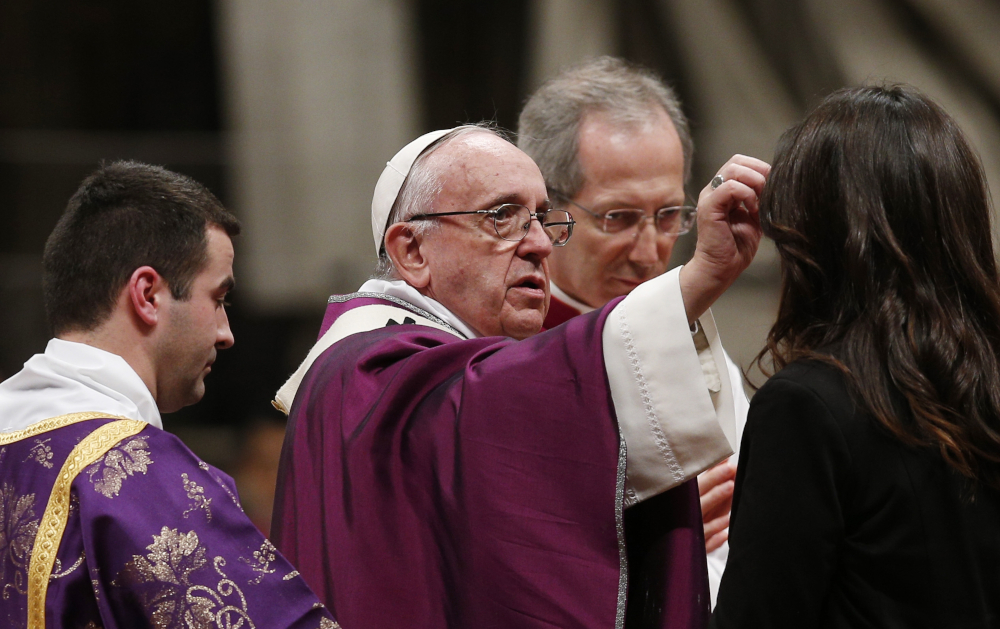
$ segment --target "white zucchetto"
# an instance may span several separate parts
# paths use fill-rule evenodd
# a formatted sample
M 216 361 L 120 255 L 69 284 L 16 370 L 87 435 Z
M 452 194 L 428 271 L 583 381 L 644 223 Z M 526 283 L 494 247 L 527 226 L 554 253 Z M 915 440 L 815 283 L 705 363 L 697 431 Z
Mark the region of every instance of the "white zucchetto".
M 433 131 L 425 134 L 412 141 L 400 150 L 387 164 L 376 184 L 372 202 L 372 226 L 376 255 L 380 252 L 383 242 L 387 220 L 405 179 L 417 158 L 434 142 L 455 129 L 447 129 Z

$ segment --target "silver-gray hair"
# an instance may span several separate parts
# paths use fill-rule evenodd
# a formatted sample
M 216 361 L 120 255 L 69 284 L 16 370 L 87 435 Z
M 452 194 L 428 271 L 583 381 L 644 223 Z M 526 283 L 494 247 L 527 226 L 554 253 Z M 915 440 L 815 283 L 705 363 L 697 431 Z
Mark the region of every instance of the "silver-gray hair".
M 398 222 L 403 222 L 418 214 L 430 213 L 443 186 L 443 183 L 435 169 L 427 168 L 426 163 L 430 155 L 441 147 L 458 138 L 476 132 L 487 132 L 509 141 L 505 134 L 490 121 L 458 126 L 429 145 L 415 160 L 401 187 L 387 220 L 386 227 Z M 383 244 L 371 279 L 399 279 L 391 259 L 387 254 Z M 413 232 L 422 234 L 437 228 L 436 221 L 417 221 L 412 224 Z
M 673 124 L 680 138 L 684 162 L 684 184 L 691 178 L 693 144 L 687 119 L 673 90 L 651 71 L 614 57 L 602 56 L 569 69 L 543 84 L 529 99 L 519 117 L 518 146 L 537 163 L 549 188 L 571 198 L 576 196 L 585 182 L 578 155 L 578 141 L 580 125 L 585 115 L 591 112 L 599 112 L 609 117 L 611 122 L 625 126 L 631 126 L 649 121 L 659 107 L 663 109 Z

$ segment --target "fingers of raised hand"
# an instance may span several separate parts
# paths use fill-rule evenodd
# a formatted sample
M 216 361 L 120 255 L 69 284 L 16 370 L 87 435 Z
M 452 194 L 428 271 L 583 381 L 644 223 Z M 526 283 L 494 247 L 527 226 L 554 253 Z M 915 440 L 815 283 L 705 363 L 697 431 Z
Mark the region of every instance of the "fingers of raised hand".
M 727 210 L 733 210 L 741 207 L 752 213 L 756 214 L 759 208 L 759 197 L 762 192 L 765 179 L 755 171 L 738 167 L 730 166 L 728 170 L 731 176 L 726 176 L 723 182 L 718 187 L 713 189 L 710 184 L 703 189 L 699 199 L 699 207 L 706 203 L 711 207 Z
M 757 196 L 761 196 L 767 179 L 767 175 L 752 167 L 740 164 L 730 163 L 723 167 L 720 173 L 727 181 L 737 181 L 752 189 Z
M 707 197 L 719 204 L 733 208 L 742 204 L 750 211 L 756 213 L 758 206 L 758 200 L 763 191 L 770 168 L 767 163 L 755 158 L 741 155 L 737 155 L 732 158 L 719 170 L 717 175 L 702 191 L 700 198 L 705 201 Z
M 759 159 L 744 155 L 736 154 L 725 163 L 719 172 L 726 180 L 735 176 L 736 171 L 730 170 L 734 167 L 755 172 L 765 180 L 768 176 L 771 168 L 769 164 Z

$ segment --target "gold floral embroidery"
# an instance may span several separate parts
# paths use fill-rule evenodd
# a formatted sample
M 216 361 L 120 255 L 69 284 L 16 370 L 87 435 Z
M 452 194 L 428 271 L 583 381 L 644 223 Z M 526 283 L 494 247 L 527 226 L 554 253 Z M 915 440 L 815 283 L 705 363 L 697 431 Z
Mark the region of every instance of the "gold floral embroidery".
M 210 466 L 206 463 L 203 461 L 199 461 L 198 466 L 198 467 L 204 471 L 210 471 Z
M 12 485 L 5 482 L 0 490 L 0 580 L 4 583 L 1 596 L 7 601 L 12 593 L 27 595 L 27 569 L 33 544 L 36 536 L 40 520 L 34 514 L 35 494 L 17 496 Z M 12 572 L 8 574 L 8 563 Z
M 101 596 L 101 587 L 99 578 L 100 574 L 99 569 L 95 567 L 91 569 L 90 573 L 92 588 L 95 596 L 95 600 L 100 604 Z
M 275 561 L 277 550 L 270 541 L 265 539 L 260 549 L 254 552 L 252 560 L 240 557 L 240 560 L 249 565 L 253 571 L 259 573 L 256 579 L 248 581 L 248 583 L 259 584 L 266 575 L 276 572 L 276 568 L 271 568 L 270 564 Z
M 230 489 L 226 483 L 219 477 L 215 476 L 214 479 L 221 487 L 224 491 L 231 499 L 235 506 L 236 506 L 242 511 L 244 511 L 237 497 Z
M 33 459 L 47 469 L 51 469 L 54 465 L 52 461 L 54 454 L 50 445 L 48 445 L 52 438 L 42 440 L 36 437 L 34 446 L 29 450 L 29 454 L 25 461 Z
M 295 570 L 294 570 L 282 577 L 283 582 L 284 581 L 288 581 L 300 575 L 299 571 Z
M 214 588 L 193 583 L 192 576 L 206 566 L 206 548 L 201 544 L 195 531 L 184 534 L 164 526 L 159 536 L 155 535 L 146 555 L 133 557 L 119 574 L 114 584 L 136 590 L 155 627 L 159 629 L 215 628 L 238 629 L 245 626 L 249 629 L 256 628 L 247 611 L 247 601 L 241 589 L 221 569 L 227 564 L 224 558 L 218 556 L 213 559 L 214 570 L 221 578 Z
M 61 562 L 57 557 L 53 569 L 53 573 L 49 576 L 49 580 L 52 581 L 65 577 L 71 574 L 82 564 L 85 559 L 85 553 L 81 553 L 81 555 L 71 567 L 64 571 L 63 572 Z
M 153 463 L 150 455 L 146 436 L 136 437 L 113 448 L 101 459 L 97 461 L 86 470 L 95 490 L 109 498 L 119 495 L 124 479 L 137 473 L 145 474 L 149 465 Z
M 148 424 L 139 420 L 123 419 L 99 426 L 76 445 L 64 462 L 53 486 L 33 543 L 28 571 L 28 608 L 27 629 L 45 629 L 45 604 L 49 579 L 67 522 L 70 505 L 70 497 L 72 484 L 80 471 L 99 459 L 110 449 L 122 441 L 141 432 Z
M 341 626 L 337 623 L 327 618 L 322 618 L 318 629 L 341 629 Z
M 190 513 L 198 509 L 202 509 L 205 513 L 207 521 L 211 522 L 212 518 L 212 514 L 210 509 L 211 499 L 206 497 L 204 488 L 200 486 L 189 478 L 187 473 L 182 473 L 181 476 L 184 489 L 186 492 L 188 499 L 192 501 L 188 509 L 183 512 L 183 517 L 186 519 Z
M 146 547 L 149 552 L 144 556 L 134 556 L 126 565 L 115 581 L 115 585 L 128 585 L 138 589 L 144 607 L 157 628 L 183 627 L 183 617 L 186 610 L 185 594 L 192 585 L 190 575 L 206 565 L 205 550 L 200 544 L 196 533 L 191 531 L 185 535 L 167 527 L 163 527 L 159 536 L 154 535 L 152 544 Z

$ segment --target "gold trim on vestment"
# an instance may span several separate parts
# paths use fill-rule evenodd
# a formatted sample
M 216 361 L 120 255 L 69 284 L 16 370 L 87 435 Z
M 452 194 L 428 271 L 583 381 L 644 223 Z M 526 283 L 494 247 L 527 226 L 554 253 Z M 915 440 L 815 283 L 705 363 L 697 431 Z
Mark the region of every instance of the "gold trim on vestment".
M 0 433 L 0 446 L 4 446 L 26 438 L 82 421 L 101 418 L 118 419 L 125 419 L 127 418 L 100 412 L 81 412 L 57 416 L 39 421 L 22 430 L 9 433 Z
M 45 629 L 45 608 L 47 589 L 63 534 L 68 521 L 71 485 L 79 472 L 96 461 L 124 439 L 141 432 L 148 424 L 141 420 L 122 419 L 98 427 L 77 444 L 64 463 L 55 482 L 35 539 L 28 572 L 28 629 Z M 103 414 L 82 413 L 54 418 L 50 421 L 86 415 L 73 421 L 107 417 Z

